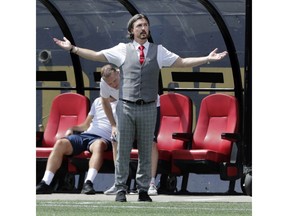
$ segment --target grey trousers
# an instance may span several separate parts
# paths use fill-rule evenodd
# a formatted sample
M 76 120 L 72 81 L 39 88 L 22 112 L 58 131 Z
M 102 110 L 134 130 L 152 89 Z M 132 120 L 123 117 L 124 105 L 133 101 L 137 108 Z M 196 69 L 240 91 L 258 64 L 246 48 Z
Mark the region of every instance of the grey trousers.
M 127 190 L 126 182 L 129 174 L 129 170 L 130 154 L 133 144 L 134 139 L 137 138 L 137 143 L 139 155 L 138 166 L 136 176 L 136 180 L 137 186 L 139 191 L 148 191 L 149 186 L 151 178 L 151 156 L 153 139 L 156 120 L 157 111 L 156 107 L 156 103 L 152 103 L 143 105 L 138 105 L 125 102 L 119 100 L 116 108 L 117 118 L 117 125 L 118 131 L 117 135 L 118 147 L 117 157 L 115 165 L 115 185 L 118 190 Z

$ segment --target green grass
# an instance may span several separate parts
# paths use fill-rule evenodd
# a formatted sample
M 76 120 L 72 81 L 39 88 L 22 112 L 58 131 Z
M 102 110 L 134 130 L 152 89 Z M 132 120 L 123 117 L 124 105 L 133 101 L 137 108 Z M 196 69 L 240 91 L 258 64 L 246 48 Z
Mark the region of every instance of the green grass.
M 155 215 L 159 216 L 163 215 L 182 216 L 184 215 L 195 216 L 252 216 L 252 203 L 231 203 L 199 202 L 158 202 L 146 203 L 134 202 L 120 203 L 112 201 L 74 201 L 61 200 L 51 201 L 44 201 L 37 201 L 36 210 L 37 216 L 60 216 L 64 215 L 91 216 L 91 215 L 108 216 L 140 216 Z

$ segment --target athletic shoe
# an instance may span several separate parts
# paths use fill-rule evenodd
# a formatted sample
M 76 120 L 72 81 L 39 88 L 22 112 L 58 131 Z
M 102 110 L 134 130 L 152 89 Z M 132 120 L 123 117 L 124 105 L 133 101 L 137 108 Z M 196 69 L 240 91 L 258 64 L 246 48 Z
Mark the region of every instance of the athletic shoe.
M 96 192 L 93 187 L 93 183 L 89 180 L 87 180 L 83 185 L 83 187 L 81 193 L 81 194 L 85 194 L 90 195 L 96 194 Z
M 129 189 L 131 190 L 127 192 L 132 195 L 138 194 L 138 189 L 133 188 L 135 189 Z
M 146 191 L 140 191 L 139 194 L 138 201 L 143 202 L 152 202 L 152 199 L 151 199 Z
M 53 188 L 49 185 L 46 184 L 45 181 L 42 180 L 36 187 L 36 194 L 51 194 L 53 192 Z
M 155 185 L 156 184 L 150 184 L 149 190 L 148 191 L 148 195 L 153 196 L 154 196 L 158 195 L 157 188 Z
M 126 197 L 126 191 L 121 190 L 119 191 L 118 191 L 116 196 L 115 201 L 120 202 L 127 202 Z
M 117 189 L 114 184 L 112 187 L 105 191 L 104 192 L 105 195 L 116 195 L 117 193 Z

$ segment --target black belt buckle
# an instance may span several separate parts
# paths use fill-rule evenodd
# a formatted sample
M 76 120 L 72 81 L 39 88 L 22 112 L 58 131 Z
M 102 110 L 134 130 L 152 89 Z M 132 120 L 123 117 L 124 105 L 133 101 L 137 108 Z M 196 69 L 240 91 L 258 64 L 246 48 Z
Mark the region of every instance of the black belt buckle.
M 140 99 L 135 102 L 137 106 L 138 105 L 141 105 L 146 104 L 144 100 Z

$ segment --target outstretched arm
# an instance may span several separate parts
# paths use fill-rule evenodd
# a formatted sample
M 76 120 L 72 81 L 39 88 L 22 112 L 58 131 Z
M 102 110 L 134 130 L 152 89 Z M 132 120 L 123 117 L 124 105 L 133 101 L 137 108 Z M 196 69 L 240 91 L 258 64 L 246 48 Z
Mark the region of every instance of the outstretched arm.
M 80 56 L 81 57 L 89 60 L 103 62 L 107 62 L 107 60 L 105 56 L 100 52 L 95 51 L 88 49 L 77 47 L 71 44 L 71 42 L 65 37 L 63 37 L 63 41 L 56 38 L 53 38 L 54 41 L 58 46 L 67 51 L 69 51 Z
M 208 56 L 200 57 L 193 57 L 183 58 L 179 57 L 174 63 L 172 66 L 173 67 L 195 67 L 204 64 L 216 61 L 218 61 L 224 58 L 228 53 L 227 51 L 221 52 L 222 53 L 217 53 L 217 50 L 219 49 L 215 48 Z

